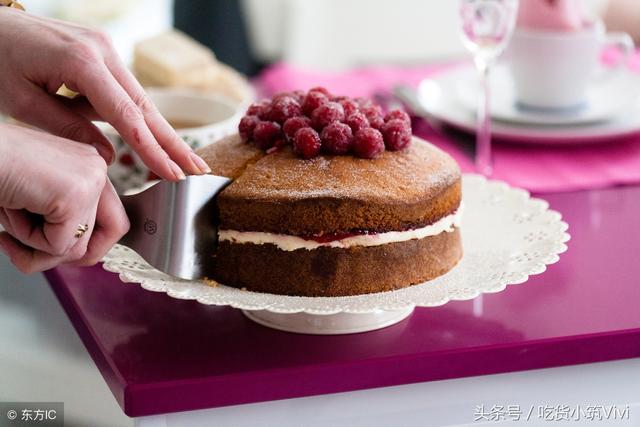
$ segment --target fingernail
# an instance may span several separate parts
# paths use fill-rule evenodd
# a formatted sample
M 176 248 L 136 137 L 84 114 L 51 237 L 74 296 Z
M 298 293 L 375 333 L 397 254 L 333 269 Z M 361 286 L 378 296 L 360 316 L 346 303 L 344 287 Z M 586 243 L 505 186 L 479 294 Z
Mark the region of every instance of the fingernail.
M 210 167 L 208 165 L 201 157 L 196 154 L 192 152 L 190 155 L 191 160 L 193 161 L 200 171 L 204 174 L 210 173 L 211 171 Z
M 187 178 L 182 170 L 176 163 L 169 159 L 168 163 L 173 173 L 175 178 L 179 180 L 184 180 Z

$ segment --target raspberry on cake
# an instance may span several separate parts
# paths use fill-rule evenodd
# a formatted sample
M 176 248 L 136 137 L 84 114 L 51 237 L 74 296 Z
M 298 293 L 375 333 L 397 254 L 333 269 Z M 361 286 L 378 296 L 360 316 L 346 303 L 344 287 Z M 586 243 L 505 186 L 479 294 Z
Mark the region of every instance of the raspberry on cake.
M 279 94 L 274 103 L 262 102 L 251 107 L 239 127 L 240 135 L 232 136 L 199 151 L 214 173 L 231 177 L 235 180 L 217 196 L 219 245 L 212 255 L 207 275 L 224 284 L 254 291 L 303 296 L 342 296 L 393 290 L 433 279 L 453 268 L 462 256 L 459 228 L 461 212 L 461 178 L 458 166 L 451 157 L 427 142 L 411 135 L 411 123 L 407 114 L 398 110 L 384 114 L 380 107 L 368 101 L 333 96 L 324 88 L 315 88 L 307 93 Z M 260 118 L 266 110 L 275 121 Z
M 294 138 L 296 133 L 299 129 L 311 126 L 311 120 L 304 116 L 294 117 L 290 118 L 284 123 L 283 127 L 283 131 L 285 135 L 287 140 L 292 141 Z
M 304 159 L 309 159 L 318 155 L 321 149 L 321 141 L 320 137 L 316 131 L 310 127 L 306 127 L 295 133 L 293 147 L 293 151 Z
M 359 130 L 354 137 L 353 146 L 354 151 L 360 158 L 372 159 L 379 156 L 384 150 L 385 146 L 382 134 L 376 129 L 370 127 Z
M 382 128 L 383 136 L 384 134 L 385 145 L 387 149 L 393 151 L 400 150 L 408 146 L 411 141 L 411 133 L 410 126 L 404 121 L 400 119 L 394 119 L 385 123 Z
M 369 121 L 366 118 L 361 112 L 358 111 L 346 117 L 345 124 L 350 126 L 354 134 L 361 129 L 370 127 Z
M 340 122 L 344 120 L 344 111 L 341 104 L 334 102 L 328 102 L 313 110 L 311 115 L 312 125 L 316 130 L 321 130 L 334 122 Z
M 404 122 L 410 127 L 411 125 L 411 120 L 409 116 L 405 111 L 399 110 L 395 110 L 388 112 L 385 116 L 383 121 L 388 122 L 392 120 L 398 119 Z
M 283 124 L 287 119 L 295 117 L 301 115 L 301 108 L 297 100 L 292 96 L 282 96 L 273 102 L 270 111 L 270 120 Z
M 321 138 L 323 146 L 327 153 L 334 154 L 347 154 L 350 150 L 353 137 L 351 128 L 346 124 L 336 121 L 324 127 L 322 131 Z
M 322 152 L 327 154 L 344 155 L 353 154 L 361 158 L 372 159 L 382 154 L 386 150 L 395 151 L 405 149 L 411 143 L 411 120 L 406 112 L 399 110 L 390 111 L 385 114 L 380 106 L 368 100 L 360 98 L 354 99 L 344 96 L 332 96 L 326 88 L 314 87 L 306 93 L 299 91 L 278 93 L 271 101 L 265 100 L 252 104 L 239 124 L 238 131 L 242 139 L 255 145 L 270 154 L 288 144 L 292 146 L 294 152 L 304 159 L 310 159 Z M 295 138 L 299 130 L 312 127 L 317 133 L 306 132 L 299 138 Z
M 267 150 L 274 146 L 276 142 L 280 139 L 281 135 L 281 128 L 279 124 L 275 122 L 265 121 L 259 121 L 254 128 L 253 135 L 253 139 L 256 145 L 263 150 Z
M 305 97 L 302 106 L 302 111 L 306 114 L 310 116 L 313 111 L 317 108 L 326 103 L 329 102 L 329 98 L 324 93 L 317 91 L 310 91 Z

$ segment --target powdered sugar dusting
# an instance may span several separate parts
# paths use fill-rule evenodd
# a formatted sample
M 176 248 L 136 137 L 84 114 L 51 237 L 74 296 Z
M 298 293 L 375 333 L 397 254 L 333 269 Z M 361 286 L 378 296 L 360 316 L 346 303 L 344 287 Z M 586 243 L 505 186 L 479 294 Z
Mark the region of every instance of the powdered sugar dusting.
M 439 149 L 415 137 L 413 143 L 406 150 L 395 152 L 386 152 L 377 159 L 360 159 L 349 156 L 319 156 L 309 160 L 300 160 L 288 149 L 264 157 L 246 169 L 244 173 L 224 191 L 223 197 L 286 202 L 305 199 L 324 198 L 361 200 L 370 203 L 383 201 L 387 203 L 413 203 L 436 196 L 445 188 L 459 179 L 460 173 L 455 161 Z

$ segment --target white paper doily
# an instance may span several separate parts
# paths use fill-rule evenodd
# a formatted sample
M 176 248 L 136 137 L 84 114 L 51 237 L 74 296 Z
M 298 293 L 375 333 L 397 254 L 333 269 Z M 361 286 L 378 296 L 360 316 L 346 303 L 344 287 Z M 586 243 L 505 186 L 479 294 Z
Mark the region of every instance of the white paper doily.
M 525 190 L 513 188 L 500 181 L 488 181 L 478 175 L 464 175 L 463 180 L 463 199 L 465 208 L 461 230 L 464 254 L 459 264 L 447 274 L 428 282 L 395 291 L 346 297 L 297 297 L 258 293 L 220 285 L 211 286 L 201 281 L 185 281 L 165 274 L 151 267 L 133 251 L 117 244 L 104 258 L 104 269 L 117 273 L 122 281 L 138 283 L 146 290 L 165 293 L 174 298 L 196 300 L 203 304 L 226 305 L 245 310 L 263 310 L 274 313 L 307 313 L 311 314 L 370 313 L 386 310 L 404 310 L 416 306 L 432 307 L 442 305 L 451 300 L 465 300 L 474 298 L 482 293 L 494 293 L 504 290 L 507 285 L 524 283 L 530 275 L 543 273 L 548 265 L 557 262 L 560 254 L 568 249 L 565 243 L 569 240 L 568 225 L 562 221 L 559 213 L 549 209 L 545 201 L 533 198 Z

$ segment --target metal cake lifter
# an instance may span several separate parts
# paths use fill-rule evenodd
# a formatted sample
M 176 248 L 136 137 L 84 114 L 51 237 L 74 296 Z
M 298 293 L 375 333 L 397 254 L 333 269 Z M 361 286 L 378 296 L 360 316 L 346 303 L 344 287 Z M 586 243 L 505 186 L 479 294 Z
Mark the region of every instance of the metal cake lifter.
M 154 267 L 170 275 L 189 280 L 204 278 L 206 265 L 203 258 L 212 253 L 217 244 L 217 215 L 215 196 L 232 181 L 228 178 L 212 175 L 188 176 L 185 181 L 175 182 L 162 181 L 139 193 L 120 197 L 131 223 L 130 231 L 118 242 L 132 249 Z

